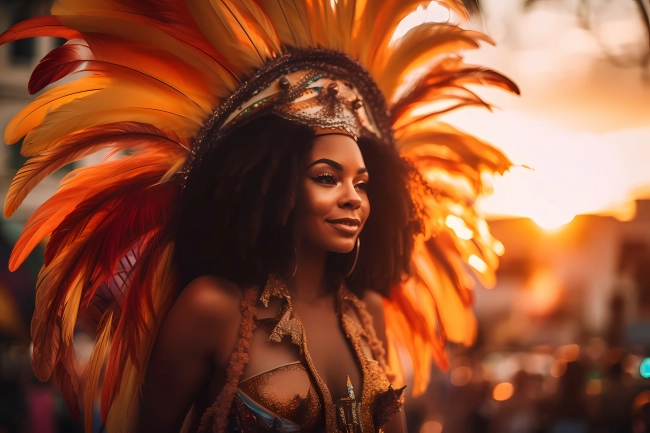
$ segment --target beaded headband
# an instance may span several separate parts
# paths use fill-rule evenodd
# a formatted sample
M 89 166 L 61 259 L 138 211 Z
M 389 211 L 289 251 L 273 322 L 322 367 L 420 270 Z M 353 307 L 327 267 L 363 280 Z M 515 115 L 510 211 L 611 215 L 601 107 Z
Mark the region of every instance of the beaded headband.
M 379 133 L 373 119 L 365 109 L 363 99 L 352 83 L 326 77 L 323 73 L 316 70 L 299 70 L 282 76 L 271 83 L 271 85 L 244 103 L 226 119 L 221 129 L 225 130 L 244 121 L 250 116 L 254 116 L 256 111 L 261 110 L 268 105 L 272 113 L 288 120 L 295 121 L 313 127 L 327 129 L 338 129 L 346 132 L 357 140 L 364 129 L 380 138 Z M 298 97 L 294 98 L 297 93 Z

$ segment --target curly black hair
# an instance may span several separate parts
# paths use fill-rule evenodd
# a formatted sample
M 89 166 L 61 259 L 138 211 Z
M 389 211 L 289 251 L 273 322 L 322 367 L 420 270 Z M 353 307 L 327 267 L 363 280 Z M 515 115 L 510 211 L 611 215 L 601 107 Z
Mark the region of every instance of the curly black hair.
M 175 260 L 184 284 L 201 275 L 213 274 L 234 282 L 241 286 L 263 285 L 271 272 L 286 269 L 293 258 L 294 251 L 296 202 L 300 199 L 299 185 L 304 168 L 304 161 L 311 149 L 316 134 L 310 127 L 267 114 L 252 120 L 227 135 L 215 139 L 210 133 L 205 138 L 214 141 L 186 178 L 182 199 L 181 216 L 176 236 Z M 410 186 L 422 182 L 413 166 L 401 157 L 396 149 L 371 138 L 361 137 L 358 144 L 372 180 L 367 188 L 372 211 L 360 236 L 362 246 L 355 269 L 346 280 L 348 287 L 359 295 L 368 287 L 384 295 L 389 295 L 390 287 L 407 275 L 415 235 L 422 230 L 421 212 Z M 328 260 L 328 266 L 334 266 L 335 260 Z

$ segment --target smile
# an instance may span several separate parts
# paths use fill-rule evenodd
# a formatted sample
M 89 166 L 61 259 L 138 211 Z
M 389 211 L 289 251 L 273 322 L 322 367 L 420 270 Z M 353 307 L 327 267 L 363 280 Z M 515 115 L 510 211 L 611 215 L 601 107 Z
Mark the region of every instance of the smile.
M 325 221 L 335 228 L 347 234 L 355 234 L 359 230 L 360 224 L 360 220 L 351 218 L 340 218 L 342 219 L 327 220 Z

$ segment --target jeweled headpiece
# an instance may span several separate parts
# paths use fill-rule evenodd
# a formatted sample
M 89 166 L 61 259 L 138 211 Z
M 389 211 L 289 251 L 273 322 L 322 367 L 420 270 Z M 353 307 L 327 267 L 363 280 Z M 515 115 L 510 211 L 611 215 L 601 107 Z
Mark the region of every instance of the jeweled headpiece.
M 36 307 L 32 327 L 34 372 L 43 381 L 55 375 L 71 412 L 79 414 L 77 394 L 84 393 L 84 411 L 91 414 L 102 363 L 108 357 L 102 395 L 101 415 L 111 433 L 128 429 L 159 322 L 173 301 L 171 220 L 177 215 L 184 174 L 202 157 L 207 134 L 223 134 L 266 112 L 310 125 L 343 130 L 355 137 L 370 135 L 387 145 L 396 146 L 439 194 L 426 198 L 426 233 L 417 239 L 412 259 L 413 276 L 393 290 L 385 308 L 388 342 L 398 342 L 409 352 L 414 371 L 414 393 L 423 392 L 433 359 L 445 367 L 444 343 L 448 340 L 468 344 L 476 334 L 467 264 L 483 263 L 473 271 L 487 285 L 492 284 L 497 261 L 495 242 L 473 204 L 483 188 L 482 174 L 506 171 L 511 163 L 499 150 L 441 121 L 440 115 L 465 106 L 489 106 L 466 85 L 493 85 L 517 93 L 516 85 L 496 72 L 463 63 L 458 50 L 475 48 L 488 37 L 450 23 L 426 22 L 393 41 L 395 30 L 402 20 L 424 2 L 419 0 L 185 0 L 60 0 L 52 7 L 52 15 L 19 22 L 0 36 L 0 44 L 40 35 L 64 38 L 69 42 L 51 51 L 37 66 L 29 82 L 30 93 L 43 92 L 8 124 L 4 139 L 11 144 L 23 139 L 21 153 L 30 158 L 14 179 L 5 202 L 5 215 L 10 216 L 39 181 L 63 166 L 101 150 L 126 151 L 122 158 L 74 171 L 28 221 L 10 259 L 10 269 L 16 269 L 43 238 L 51 234 L 37 288 Z M 98 339 L 84 373 L 78 374 L 72 336 L 78 317 L 92 310 Z M 451 217 L 462 220 L 472 235 L 459 236 L 444 223 Z M 468 17 L 461 0 L 438 0 L 460 17 Z M 399 364 L 396 350 L 388 363 Z M 92 417 L 87 416 L 86 429 L 92 429 Z M 52 86 L 63 77 L 73 78 Z
M 186 172 L 193 169 L 194 164 L 209 147 L 213 141 L 204 139 L 204 134 L 211 133 L 217 138 L 261 115 L 271 114 L 316 128 L 342 130 L 357 140 L 360 136 L 371 136 L 388 145 L 395 145 L 388 109 L 382 93 L 368 71 L 358 62 L 344 53 L 320 48 L 294 49 L 270 61 L 259 70 L 253 73 L 208 119 L 186 166 Z
M 372 92 L 368 96 L 372 103 L 382 105 L 382 119 L 387 126 L 385 101 L 372 97 L 381 93 L 367 71 L 351 58 L 338 52 L 321 49 L 294 50 L 267 64 L 261 71 L 256 72 L 250 80 L 252 87 L 260 83 L 262 87 L 253 90 L 248 100 L 235 108 L 227 111 L 228 101 L 222 105 L 223 109 L 214 114 L 222 125 L 220 130 L 227 130 L 261 114 L 271 113 L 286 119 L 312 126 L 327 129 L 341 129 L 356 138 L 362 135 L 373 135 L 380 139 L 388 134 L 387 130 L 381 131 L 375 122 L 371 108 L 365 106 L 363 92 Z M 234 94 L 232 98 L 240 100 L 250 87 L 246 86 Z M 266 84 L 271 77 L 275 77 L 270 83 Z M 328 61 L 318 61 L 319 57 Z

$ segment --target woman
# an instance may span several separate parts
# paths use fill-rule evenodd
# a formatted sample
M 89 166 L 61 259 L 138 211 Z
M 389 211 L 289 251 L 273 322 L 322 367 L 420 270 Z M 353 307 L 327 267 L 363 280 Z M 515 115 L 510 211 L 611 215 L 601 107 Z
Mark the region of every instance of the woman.
M 358 393 L 388 391 L 388 382 L 379 390 L 362 387 L 359 363 L 338 322 L 336 297 L 341 278 L 355 273 L 365 286 L 387 291 L 406 271 L 403 260 L 389 244 L 397 236 L 403 239 L 405 254 L 409 257 L 414 232 L 420 227 L 407 186 L 413 170 L 395 151 L 367 138 L 356 140 L 344 130 L 318 130 L 273 116 L 258 119 L 212 146 L 210 160 L 202 162 L 206 172 L 196 168 L 187 182 L 183 221 L 176 241 L 180 267 L 189 283 L 173 306 L 162 328 L 152 355 L 144 390 L 140 430 L 177 431 L 191 403 L 199 415 L 214 401 L 224 382 L 241 320 L 239 312 L 243 286 L 264 287 L 270 273 L 275 273 L 290 293 L 293 313 L 304 326 L 315 375 L 321 375 L 326 386 L 319 387 L 318 383 L 301 365 L 270 380 L 280 388 L 268 392 L 287 395 L 282 399 L 288 405 L 296 394 L 307 403 L 311 383 L 312 392 L 330 392 L 333 403 L 348 396 L 346 375 Z M 260 325 L 254 334 L 242 381 L 292 363 L 306 363 L 300 348 L 286 338 L 279 342 L 268 341 L 273 330 Z M 283 305 L 282 299 L 272 298 L 267 309 L 257 300 L 257 322 L 275 318 Z M 377 293 L 368 291 L 365 296 L 379 325 L 378 334 L 384 336 L 381 300 Z M 257 157 L 231 169 L 229 162 L 239 160 L 238 152 L 249 154 L 254 151 Z M 323 419 L 308 419 L 310 414 L 292 414 L 294 425 L 301 419 L 314 425 Z M 361 295 L 364 286 L 351 280 L 351 288 Z M 364 355 L 373 360 L 369 345 L 362 340 Z M 361 325 L 353 303 L 348 315 Z M 181 372 L 173 382 L 177 387 L 170 387 L 169 372 Z M 371 201 L 377 203 L 376 216 L 370 217 Z M 380 266 L 392 260 L 392 267 Z M 215 335 L 230 337 L 216 340 Z
M 469 83 L 493 84 L 516 92 L 515 84 L 491 71 L 462 64 L 455 49 L 475 46 L 482 36 L 447 23 L 424 23 L 394 44 L 393 31 L 418 2 L 208 1 L 68 1 L 54 5 L 51 16 L 17 24 L 0 37 L 0 43 L 45 34 L 70 40 L 42 60 L 29 83 L 33 93 L 68 74 L 84 71 L 82 78 L 53 87 L 15 117 L 5 133 L 9 143 L 26 135 L 21 152 L 33 157 L 18 174 L 9 192 L 5 212 L 10 215 L 38 181 L 63 165 L 104 148 L 128 151 L 122 158 L 75 171 L 28 222 L 9 263 L 13 270 L 45 235 L 51 233 L 37 290 L 37 306 L 32 325 L 34 371 L 39 379 L 57 378 L 72 414 L 79 415 L 78 396 L 83 397 L 84 413 L 90 414 L 105 358 L 101 413 L 109 431 L 177 431 L 184 422 L 188 430 L 374 432 L 405 431 L 399 411 L 403 379 L 394 345 L 397 340 L 411 354 L 414 393 L 423 391 L 432 359 L 444 366 L 443 341 L 470 342 L 473 332 L 464 262 L 482 263 L 477 272 L 488 283 L 495 263 L 494 242 L 471 206 L 482 187 L 481 174 L 506 171 L 510 162 L 497 150 L 437 120 L 438 115 L 463 105 L 487 105 L 463 86 Z M 97 333 L 95 349 L 82 374 L 76 365 L 71 336 L 77 322 L 92 323 Z M 459 220 L 473 235 L 456 235 Z M 443 2 L 462 15 L 464 10 L 456 1 Z M 408 87 L 406 79 L 416 73 L 421 77 Z
M 240 307 L 244 286 L 264 287 L 269 274 L 276 272 L 275 280 L 285 285 L 290 296 L 293 316 L 300 318 L 309 347 L 293 344 L 289 335 L 278 342 L 268 340 L 275 326 L 261 325 L 276 318 L 287 301 L 273 296 L 266 307 L 257 300 L 257 325 L 249 351 L 250 360 L 243 371 L 239 392 L 260 374 L 264 376 L 264 389 L 248 389 L 243 397 L 254 404 L 266 403 L 293 418 L 282 420 L 288 425 L 308 426 L 319 431 L 324 428 L 323 413 L 309 414 L 310 394 L 329 392 L 332 402 L 348 397 L 347 375 L 357 395 L 388 390 L 388 381 L 381 390 L 373 383 L 363 385 L 360 363 L 337 318 L 337 283 L 344 275 L 356 272 L 382 290 L 405 271 L 391 248 L 380 248 L 397 234 L 405 239 L 407 253 L 412 247 L 412 238 L 418 222 L 412 220 L 413 206 L 406 186 L 410 169 L 395 152 L 381 151 L 380 144 L 361 138 L 359 144 L 347 132 L 339 130 L 317 130 L 275 117 L 260 118 L 213 146 L 215 155 L 202 165 L 209 168 L 204 174 L 195 169 L 185 191 L 196 191 L 196 183 L 204 187 L 187 199 L 183 207 L 188 220 L 184 221 L 177 239 L 179 261 L 188 263 L 185 280 L 193 279 L 182 292 L 163 324 L 149 363 L 140 416 L 140 431 L 177 431 L 192 403 L 196 414 L 201 415 L 222 389 L 241 323 Z M 368 291 L 366 296 L 383 337 L 383 316 L 379 294 Z M 229 170 L 227 162 L 240 159 L 232 153 L 256 151 L 255 160 Z M 395 274 L 387 276 L 377 264 L 394 260 Z M 354 304 L 346 303 L 347 314 L 361 326 Z M 304 410 L 287 410 L 297 394 Z M 365 358 L 374 359 L 368 343 L 361 339 Z M 313 361 L 313 375 L 321 376 L 324 387 L 310 373 L 306 355 Z M 370 217 L 371 201 L 377 201 L 377 217 Z M 393 429 L 384 431 L 402 431 L 399 421 Z M 267 178 L 264 196 L 258 193 Z M 245 251 L 243 260 L 232 252 Z M 264 215 L 257 228 L 254 219 Z M 296 196 L 295 206 L 290 206 L 292 196 Z M 286 218 L 273 217 L 286 212 Z M 177 372 L 172 382 L 170 372 Z M 202 262 L 205 270 L 196 268 Z M 290 365 L 291 371 L 280 371 Z

